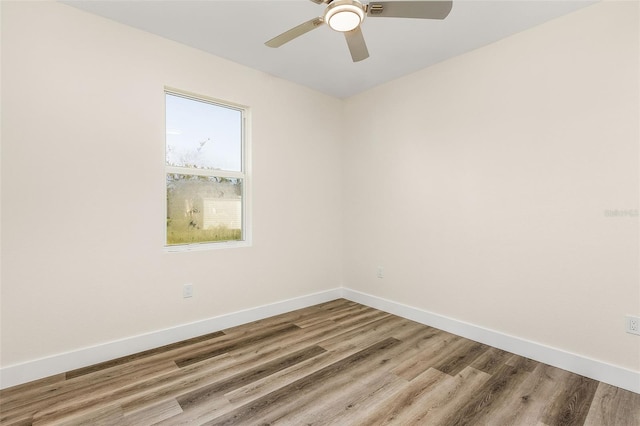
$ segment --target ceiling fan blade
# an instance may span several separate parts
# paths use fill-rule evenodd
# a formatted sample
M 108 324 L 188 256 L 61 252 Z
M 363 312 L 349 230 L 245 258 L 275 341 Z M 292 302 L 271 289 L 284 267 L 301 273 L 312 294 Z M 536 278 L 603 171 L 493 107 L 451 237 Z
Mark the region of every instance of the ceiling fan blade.
M 367 12 L 367 16 L 372 17 L 395 17 L 408 18 L 431 19 L 443 19 L 447 17 L 452 8 L 452 1 L 373 1 L 368 5 Z
M 324 23 L 323 17 L 317 17 L 301 24 L 273 38 L 264 44 L 269 47 L 275 48 L 279 47 L 288 42 L 318 27 Z
M 353 61 L 353 62 L 357 62 L 365 59 L 369 57 L 368 49 L 367 48 L 361 28 L 358 25 L 353 31 L 344 32 L 345 38 L 349 48 Z

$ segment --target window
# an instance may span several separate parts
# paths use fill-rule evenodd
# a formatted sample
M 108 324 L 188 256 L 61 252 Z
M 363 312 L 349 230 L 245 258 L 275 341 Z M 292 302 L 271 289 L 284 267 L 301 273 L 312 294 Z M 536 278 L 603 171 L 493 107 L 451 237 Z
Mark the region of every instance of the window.
M 206 247 L 224 247 L 248 244 L 247 209 L 246 142 L 245 119 L 247 109 L 183 93 L 166 90 L 165 94 L 166 110 L 166 246 L 171 249 L 184 250 Z

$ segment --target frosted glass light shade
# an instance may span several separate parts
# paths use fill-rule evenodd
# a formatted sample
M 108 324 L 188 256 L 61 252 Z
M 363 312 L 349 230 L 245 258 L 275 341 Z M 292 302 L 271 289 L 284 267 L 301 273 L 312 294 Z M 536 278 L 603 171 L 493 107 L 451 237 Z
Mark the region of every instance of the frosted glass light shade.
M 364 18 L 364 12 L 362 7 L 358 2 L 346 0 L 333 3 L 327 10 L 324 17 L 325 22 L 335 31 L 344 32 L 351 31 L 358 27 Z

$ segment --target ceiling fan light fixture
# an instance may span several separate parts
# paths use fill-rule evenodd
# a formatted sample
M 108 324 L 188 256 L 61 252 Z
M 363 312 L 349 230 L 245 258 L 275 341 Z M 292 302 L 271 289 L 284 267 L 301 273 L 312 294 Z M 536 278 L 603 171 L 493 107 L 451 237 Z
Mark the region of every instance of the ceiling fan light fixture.
M 364 19 L 365 14 L 363 5 L 355 0 L 334 0 L 325 11 L 324 20 L 334 31 L 344 32 L 351 31 L 358 27 Z

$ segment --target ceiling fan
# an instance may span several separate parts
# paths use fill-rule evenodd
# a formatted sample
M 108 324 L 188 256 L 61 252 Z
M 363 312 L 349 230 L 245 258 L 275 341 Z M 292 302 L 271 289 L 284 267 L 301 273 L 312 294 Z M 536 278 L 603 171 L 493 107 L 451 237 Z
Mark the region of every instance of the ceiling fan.
M 368 4 L 364 4 L 357 0 L 312 0 L 315 4 L 328 4 L 323 15 L 305 22 L 273 38 L 264 44 L 269 47 L 276 48 L 326 23 L 333 30 L 344 33 L 347 44 L 354 62 L 362 61 L 370 56 L 360 27 L 365 17 L 387 17 L 433 19 L 443 19 L 447 17 L 452 7 L 452 1 L 427 0 L 423 1 L 416 0 L 412 1 L 372 1 Z

